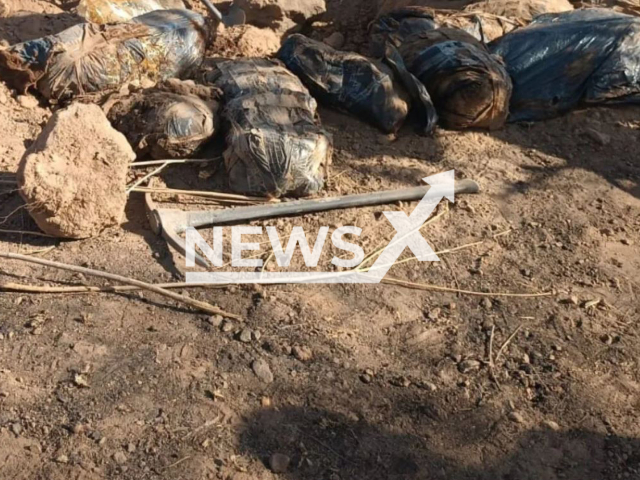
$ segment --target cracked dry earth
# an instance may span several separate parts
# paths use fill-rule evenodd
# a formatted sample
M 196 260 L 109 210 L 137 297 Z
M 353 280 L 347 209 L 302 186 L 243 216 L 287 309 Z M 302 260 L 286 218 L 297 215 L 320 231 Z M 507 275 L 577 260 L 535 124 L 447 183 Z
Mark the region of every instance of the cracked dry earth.
M 636 148 L 640 139 L 640 106 L 579 111 L 553 121 L 509 126 L 495 133 L 438 131 L 433 138 L 418 137 L 407 127 L 394 142 L 356 119 L 322 108 L 322 121 L 335 137 L 332 195 L 414 186 L 423 177 L 449 169 L 481 183 L 482 194 L 462 197 L 422 233 L 437 251 L 466 247 L 443 255 L 440 264 L 408 262 L 393 267 L 390 275 L 410 282 L 476 292 L 517 293 L 531 296 L 486 296 L 409 289 L 393 285 L 296 285 L 194 289 L 182 292 L 243 316 L 243 323 L 199 314 L 151 293 L 77 295 L 0 293 L 0 479 L 276 479 L 301 480 L 438 479 L 599 480 L 640 478 L 640 338 L 640 165 Z M 158 283 L 180 280 L 182 263 L 150 229 L 139 194 L 131 195 L 123 224 L 98 238 L 74 242 L 0 232 L 0 251 L 27 253 Z M 25 149 L 35 139 L 52 111 L 30 95 L 20 96 L 0 85 L 0 229 L 37 231 L 10 182 Z M 392 209 L 412 212 L 413 204 L 320 214 L 257 225 L 277 224 L 285 231 L 302 224 L 309 233 L 324 225 L 359 225 L 363 247 L 369 252 L 394 233 L 381 211 Z M 36 28 L 52 29 L 69 16 L 66 4 L 50 13 L 51 3 L 30 0 L 32 20 L 0 18 L 0 36 L 11 42 L 41 34 Z M 102 285 L 98 280 L 4 259 L 0 265 L 0 282 Z M 362 48 L 369 2 L 333 2 L 329 9 L 350 48 Z M 203 188 L 210 173 L 177 166 L 163 178 L 173 188 Z M 319 265 L 328 265 L 332 254 L 327 248 Z

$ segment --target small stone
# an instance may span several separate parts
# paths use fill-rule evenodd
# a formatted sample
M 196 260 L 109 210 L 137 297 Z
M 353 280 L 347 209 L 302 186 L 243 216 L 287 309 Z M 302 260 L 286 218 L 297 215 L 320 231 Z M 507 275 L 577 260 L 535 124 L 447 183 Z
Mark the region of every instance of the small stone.
M 612 336 L 608 334 L 605 334 L 600 337 L 600 338 L 602 342 L 608 345 L 612 345 L 614 340 Z
M 249 328 L 245 328 L 238 334 L 237 338 L 240 342 L 245 343 L 250 343 L 252 340 L 252 332 Z
M 230 332 L 235 329 L 235 326 L 233 322 L 229 320 L 225 320 L 222 322 L 221 329 L 222 331 L 226 333 Z
M 543 423 L 544 426 L 554 431 L 558 431 L 561 429 L 560 428 L 559 424 L 553 421 L 549 420 L 545 420 Z
M 522 363 L 527 365 L 531 363 L 531 361 L 529 355 L 526 353 L 524 353 L 522 359 Z
M 438 319 L 440 316 L 441 310 L 440 308 L 436 308 L 434 309 L 429 311 L 427 315 L 427 318 L 434 321 Z
M 263 359 L 260 358 L 253 361 L 252 365 L 252 369 L 255 375 L 261 380 L 266 383 L 272 383 L 274 380 L 274 376 L 272 372 L 268 363 Z
M 335 49 L 340 49 L 344 46 L 345 42 L 345 38 L 343 34 L 339 32 L 334 32 L 323 40 L 324 43 Z
M 419 385 L 419 387 L 430 392 L 436 392 L 438 388 L 437 387 L 434 383 L 430 382 L 426 381 L 428 382 L 421 382 Z
M 24 108 L 28 109 L 32 109 L 36 108 L 39 104 L 38 100 L 34 97 L 30 95 L 21 95 L 17 97 L 17 99 L 18 103 Z
M 518 412 L 514 411 L 511 411 L 508 416 L 509 420 L 513 421 L 514 423 L 523 424 L 525 423 L 525 419 L 523 415 Z
M 481 302 L 480 306 L 481 305 L 484 308 L 488 310 L 492 308 L 493 306 L 493 304 L 489 298 L 484 298 Z
M 372 381 L 372 376 L 368 374 L 365 373 L 360 376 L 360 380 L 364 383 L 366 384 L 370 384 Z
M 54 461 L 57 463 L 63 464 L 67 464 L 69 461 L 69 459 L 67 455 L 62 454 L 58 456 L 57 456 Z
M 124 452 L 118 451 L 113 456 L 113 460 L 117 463 L 121 465 L 127 462 L 127 457 Z
M 270 456 L 269 465 L 272 471 L 273 472 L 278 474 L 280 473 L 284 473 L 288 470 L 290 463 L 291 459 L 287 455 L 276 453 Z
M 82 388 L 89 388 L 89 385 L 85 377 L 80 374 L 76 373 L 73 380 L 75 385 Z
M 304 346 L 294 346 L 292 350 L 293 356 L 300 361 L 305 362 L 311 360 L 313 356 L 312 350 L 308 347 Z
M 134 443 L 131 442 L 127 444 L 126 449 L 128 453 L 132 453 L 136 451 L 136 447 Z
M 13 423 L 11 426 L 11 431 L 17 436 L 21 435 L 23 429 L 20 423 Z
M 209 324 L 217 328 L 221 326 L 224 319 L 221 315 L 211 315 L 213 316 L 209 316 L 206 320 Z
M 477 361 L 478 360 L 468 359 L 470 360 L 465 360 L 459 363 L 458 368 L 461 373 L 467 373 L 473 371 L 479 370 L 481 366 L 481 362 Z

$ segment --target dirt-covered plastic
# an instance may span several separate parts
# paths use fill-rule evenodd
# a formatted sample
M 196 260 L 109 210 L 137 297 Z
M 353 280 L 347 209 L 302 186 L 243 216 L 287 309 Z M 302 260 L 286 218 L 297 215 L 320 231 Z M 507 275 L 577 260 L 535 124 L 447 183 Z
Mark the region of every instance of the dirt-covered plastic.
M 278 54 L 278 58 L 283 61 L 287 68 L 299 77 L 315 98 L 326 104 L 341 110 L 349 112 L 389 133 L 397 131 L 403 124 L 410 110 L 410 99 L 401 84 L 394 77 L 393 70 L 379 62 L 375 62 L 355 53 L 338 51 L 325 44 L 297 34 L 289 37 L 283 44 Z
M 496 129 L 503 126 L 507 118 L 512 87 L 510 78 L 499 59 L 491 55 L 484 45 L 463 30 L 448 28 L 439 28 L 404 38 L 398 47 L 400 53 L 409 71 L 424 84 L 436 108 L 442 124 L 449 128 L 481 128 Z
M 237 60 L 222 60 L 216 63 L 213 69 L 205 74 L 205 82 L 221 89 L 224 95 L 223 119 L 226 130 L 227 147 L 223 155 L 231 189 L 240 193 L 277 197 L 285 195 L 304 196 L 318 193 L 324 187 L 324 172 L 332 159 L 332 141 L 330 135 L 319 125 L 316 101 L 298 78 L 278 62 L 262 59 L 241 59 Z
M 143 14 L 158 10 L 185 9 L 185 5 L 183 0 L 80 0 L 77 9 L 77 14 L 90 22 L 99 24 L 125 22 Z
M 160 10 L 137 17 L 128 23 L 101 25 L 83 22 L 58 34 L 17 44 L 0 52 L 0 78 L 18 90 L 24 91 L 34 85 L 44 97 L 55 100 L 80 95 L 117 90 L 124 85 L 150 86 L 170 78 L 180 78 L 192 75 L 203 61 L 207 38 L 204 18 L 197 13 L 186 10 Z
M 503 58 L 514 85 L 510 121 L 530 121 L 554 117 L 582 105 L 592 105 L 606 103 L 640 103 L 640 18 L 603 9 L 591 9 L 539 16 L 529 26 L 515 31 L 490 44 L 491 51 Z
M 139 91 L 123 96 L 116 94 L 105 103 L 104 108 L 113 127 L 125 135 L 139 159 L 148 155 L 155 159 L 191 157 L 218 133 L 219 121 L 219 91 L 212 87 L 197 85 L 193 82 L 172 79 L 153 88 Z

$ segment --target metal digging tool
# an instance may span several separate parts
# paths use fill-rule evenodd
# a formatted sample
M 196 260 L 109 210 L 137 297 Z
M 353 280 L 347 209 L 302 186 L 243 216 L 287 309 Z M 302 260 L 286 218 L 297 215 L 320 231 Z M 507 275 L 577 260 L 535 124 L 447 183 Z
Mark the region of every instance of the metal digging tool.
M 211 14 L 226 26 L 229 27 L 238 25 L 242 25 L 246 23 L 246 16 L 245 12 L 241 8 L 236 5 L 235 0 L 230 7 L 228 15 L 224 15 L 212 4 L 210 0 L 202 0 L 205 5 Z
M 158 208 L 151 197 L 151 193 L 145 193 L 145 202 L 148 216 L 152 228 L 155 233 L 163 236 L 169 244 L 184 256 L 186 252 L 186 242 L 181 236 L 189 227 L 197 228 L 244 222 L 277 217 L 284 217 L 342 209 L 390 204 L 401 201 L 414 201 L 421 200 L 432 187 L 427 185 L 413 188 L 310 200 L 301 200 L 271 204 L 232 208 L 213 211 L 186 211 L 175 209 Z M 470 194 L 479 192 L 479 185 L 472 180 L 466 179 L 455 183 L 454 194 Z M 205 259 L 196 252 L 195 260 L 198 265 L 205 267 L 209 266 Z

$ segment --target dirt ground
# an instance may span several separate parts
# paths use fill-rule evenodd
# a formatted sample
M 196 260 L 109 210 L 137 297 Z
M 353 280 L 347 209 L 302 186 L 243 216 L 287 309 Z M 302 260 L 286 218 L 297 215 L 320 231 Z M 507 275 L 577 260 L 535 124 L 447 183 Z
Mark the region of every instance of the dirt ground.
M 197 314 L 157 295 L 144 293 L 56 295 L 0 293 L 0 479 L 234 479 L 344 480 L 401 479 L 607 480 L 640 478 L 640 327 L 640 166 L 637 149 L 640 139 L 640 107 L 581 110 L 552 121 L 508 127 L 495 133 L 438 131 L 433 138 L 420 137 L 408 126 L 393 140 L 352 117 L 321 108 L 322 122 L 335 138 L 331 195 L 415 186 L 422 177 L 451 169 L 482 184 L 482 194 L 462 197 L 422 233 L 437 251 L 466 247 L 443 255 L 440 264 L 409 262 L 393 267 L 389 275 L 412 282 L 474 292 L 521 293 L 523 297 L 416 290 L 390 285 L 279 286 L 194 289 L 182 292 L 243 316 L 243 323 Z M 154 283 L 180 281 L 183 264 L 149 228 L 140 194 L 131 194 L 123 224 L 92 240 L 63 241 L 31 235 L 0 233 L 0 249 L 95 268 Z M 20 97 L 0 83 L 0 229 L 37 231 L 11 183 L 20 159 L 52 112 L 30 95 Z M 305 226 L 311 232 L 323 225 L 359 225 L 365 250 L 370 252 L 394 231 L 381 213 L 391 208 L 411 212 L 416 204 L 329 213 L 258 225 Z M 73 5 L 30 0 L 32 13 L 0 19 L 0 38 L 12 42 L 46 33 L 74 17 L 68 11 Z M 327 34 L 336 29 L 345 35 L 347 48 L 366 49 L 366 26 L 372 15 L 371 1 L 331 1 Z M 100 280 L 2 259 L 0 282 L 102 285 Z M 210 188 L 215 168 L 178 167 L 163 178 L 171 187 Z M 260 380 L 250 366 L 259 358 L 268 364 L 274 381 Z M 269 459 L 275 454 L 291 459 L 286 473 L 273 474 Z M 325 252 L 321 265 L 327 265 L 332 252 Z

